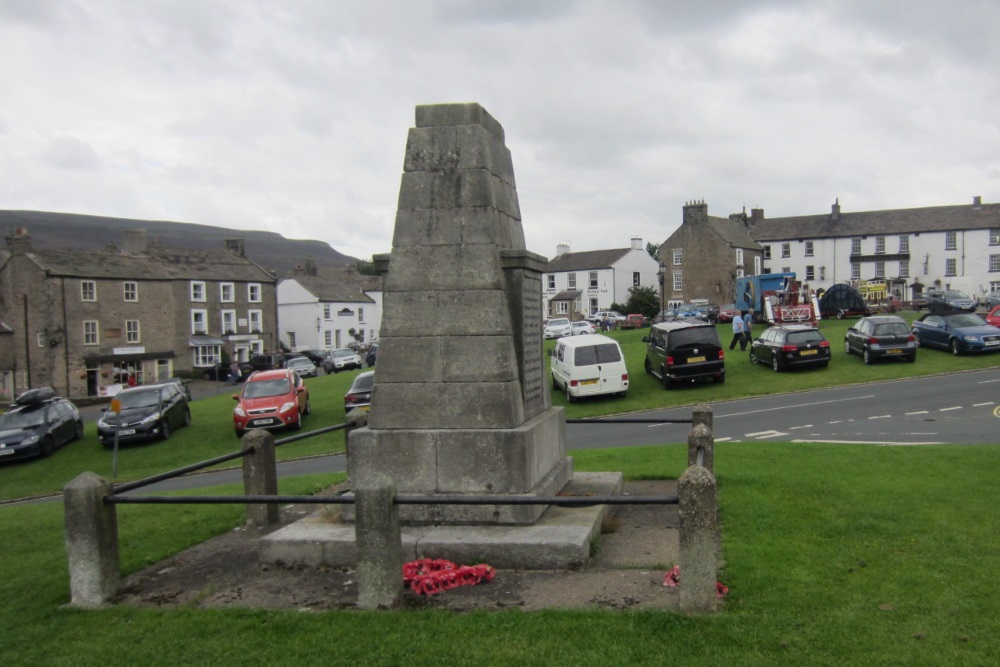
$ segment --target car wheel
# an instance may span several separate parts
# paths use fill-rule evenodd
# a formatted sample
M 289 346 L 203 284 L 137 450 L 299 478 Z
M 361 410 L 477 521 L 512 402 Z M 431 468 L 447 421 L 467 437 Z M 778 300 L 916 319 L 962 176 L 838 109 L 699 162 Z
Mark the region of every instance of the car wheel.
M 171 434 L 170 428 L 168 420 L 161 421 L 161 440 L 165 441 L 168 440 Z
M 50 456 L 56 449 L 56 445 L 55 441 L 51 435 L 47 435 L 43 440 L 41 446 L 41 456 L 46 457 Z
M 873 359 L 868 348 L 863 349 L 863 360 L 866 365 L 870 365 L 873 363 Z
M 298 431 L 302 429 L 302 419 L 300 414 L 296 414 L 296 419 L 294 423 L 290 425 L 291 430 Z
M 311 405 L 309 397 L 307 395 L 307 397 L 303 413 L 301 414 L 306 415 L 312 414 L 311 413 Z
M 718 376 L 713 376 L 713 382 L 717 384 L 723 384 L 725 381 L 725 375 L 720 375 Z
M 245 430 L 242 430 L 236 427 L 235 431 L 236 437 L 241 439 L 245 434 Z
M 759 362 L 758 358 L 752 348 L 749 355 L 750 361 L 753 364 L 758 364 Z
M 650 362 L 647 358 L 644 362 L 644 368 L 645 372 L 648 376 L 652 374 L 652 367 Z
M 916 354 L 914 354 L 906 357 L 906 361 L 909 363 L 914 363 L 916 359 Z
M 569 384 L 565 385 L 565 392 L 568 403 L 575 403 L 578 399 L 570 393 Z
M 189 409 L 185 408 L 183 419 L 183 426 L 190 426 L 191 422 L 191 414 Z
M 667 373 L 665 368 L 661 367 L 661 379 L 662 385 L 665 390 L 670 390 L 672 387 L 672 383 Z
M 850 343 L 847 339 L 845 339 L 844 350 L 845 348 L 845 353 L 849 355 L 852 353 L 852 349 Z
M 772 369 L 776 372 L 780 372 L 781 370 L 780 364 L 778 359 L 776 356 L 772 358 Z
M 957 339 L 952 339 L 950 342 L 950 348 L 953 355 L 958 356 L 962 354 L 962 350 L 960 345 Z
M 82 420 L 76 423 L 74 436 L 73 440 L 81 440 L 84 436 L 84 424 Z

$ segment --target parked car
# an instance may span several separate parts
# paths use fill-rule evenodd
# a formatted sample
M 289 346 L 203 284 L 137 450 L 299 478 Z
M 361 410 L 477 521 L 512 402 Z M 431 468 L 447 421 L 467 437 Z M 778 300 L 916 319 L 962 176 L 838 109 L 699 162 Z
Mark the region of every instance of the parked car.
M 625 396 L 629 385 L 629 378 L 624 357 L 618 342 L 611 338 L 601 335 L 595 335 L 584 338 L 566 338 L 560 339 L 553 350 L 550 366 L 553 388 L 565 391 L 568 402 L 574 402 L 580 398 L 607 394 Z
M 736 309 L 735 304 L 726 304 L 719 307 L 718 320 L 719 323 L 725 323 L 732 322 L 733 318 L 739 315 L 739 311 Z
M 206 380 L 221 381 L 228 381 L 231 371 L 231 364 L 225 364 L 219 363 L 205 370 L 203 375 Z M 240 375 L 237 381 L 242 382 L 254 372 L 254 367 L 248 362 L 239 362 Z
M 698 306 L 688 304 L 684 304 L 677 308 L 677 316 L 682 319 L 701 319 L 701 312 Z
M 286 368 L 294 370 L 302 377 L 314 377 L 318 375 L 318 371 L 317 367 L 310 358 L 303 356 L 298 357 L 293 357 L 287 360 L 286 364 Z
M 272 353 L 252 356 L 248 362 L 254 370 L 266 370 L 282 368 L 285 366 L 287 359 L 285 355 L 281 353 Z
M 625 320 L 625 316 L 617 311 L 606 310 L 602 311 L 598 311 L 589 317 L 589 321 L 599 328 L 602 322 L 606 319 L 610 320 L 613 326 L 617 326 L 617 323 Z
M 662 310 L 652 319 L 651 324 L 656 324 L 665 322 L 678 320 L 678 311 L 675 309 L 668 309 L 666 310 Z
M 553 339 L 565 336 L 573 335 L 573 330 L 569 319 L 565 318 L 556 318 L 548 321 L 544 328 L 544 335 L 545 339 Z
M 650 319 L 643 315 L 638 313 L 632 313 L 627 315 L 625 320 L 620 323 L 620 329 L 635 329 L 644 328 L 650 325 Z
M 961 311 L 974 312 L 978 305 L 977 300 L 958 290 L 929 290 L 925 293 L 929 312 L 936 313 L 954 311 Z
M 322 363 L 326 373 L 336 373 L 344 370 L 359 369 L 363 366 L 360 356 L 353 350 L 349 348 L 338 348 L 328 352 Z
M 374 371 L 365 371 L 357 375 L 348 391 L 344 397 L 345 412 L 358 408 L 365 410 L 369 409 L 374 386 Z
M 971 313 L 962 313 L 942 314 L 931 312 L 914 321 L 912 325 L 912 332 L 920 346 L 936 347 L 950 350 L 956 355 L 973 352 L 1000 351 L 1000 328 L 989 324 L 981 316 Z
M 16 398 L 13 406 L 0 417 L 0 461 L 10 461 L 27 458 L 49 456 L 58 448 L 71 441 L 81 439 L 84 434 L 84 423 L 76 406 L 69 401 L 56 395 L 52 388 L 46 387 L 27 391 Z
M 724 352 L 715 325 L 691 320 L 677 320 L 655 324 L 651 327 L 649 335 L 642 338 L 647 345 L 644 366 L 645 372 L 658 378 L 666 390 L 678 383 L 710 378 L 717 383 L 725 382 Z
M 992 307 L 985 317 L 985 321 L 989 324 L 1000 327 L 1000 304 L 995 305 L 997 306 Z
M 983 296 L 983 303 L 988 310 L 992 310 L 996 306 L 1000 305 L 1000 290 L 995 290 Z
M 308 389 L 299 375 L 292 369 L 285 368 L 256 372 L 247 379 L 240 393 L 233 396 L 237 403 L 234 409 L 234 426 L 237 437 L 242 437 L 248 429 L 257 428 L 275 429 L 287 426 L 295 431 L 301 429 L 303 416 L 310 414 L 311 410 Z
M 708 304 L 701 304 L 696 307 L 699 313 L 699 317 L 705 321 L 710 323 L 715 324 L 719 321 L 720 307 L 716 304 L 710 303 Z
M 800 366 L 814 366 L 827 367 L 831 358 L 830 344 L 819 329 L 811 325 L 796 324 L 771 326 L 762 333 L 760 337 L 753 340 L 751 345 L 750 358 L 752 363 L 770 364 L 773 370 L 777 372 Z
M 315 366 L 321 366 L 325 357 L 324 353 L 306 349 L 308 350 L 300 350 L 293 354 L 288 355 L 289 358 L 293 358 L 299 356 L 308 358 L 313 362 Z
M 572 335 L 586 335 L 595 333 L 595 327 L 588 321 L 584 321 L 571 322 L 572 330 Z
M 848 329 L 845 335 L 845 352 L 849 354 L 856 352 L 862 355 L 865 364 L 870 364 L 880 358 L 901 358 L 908 362 L 915 362 L 918 346 L 909 326 L 901 317 L 890 315 L 872 316 L 863 318 Z
M 148 385 L 125 389 L 117 393 L 98 421 L 98 434 L 101 445 L 111 447 L 117 438 L 119 443 L 156 439 L 167 440 L 175 429 L 189 425 L 191 421 L 191 414 L 186 397 L 175 383 Z
M 178 377 L 173 377 L 161 381 L 160 383 L 174 383 L 181 391 L 188 402 L 192 402 L 192 397 L 188 381 Z

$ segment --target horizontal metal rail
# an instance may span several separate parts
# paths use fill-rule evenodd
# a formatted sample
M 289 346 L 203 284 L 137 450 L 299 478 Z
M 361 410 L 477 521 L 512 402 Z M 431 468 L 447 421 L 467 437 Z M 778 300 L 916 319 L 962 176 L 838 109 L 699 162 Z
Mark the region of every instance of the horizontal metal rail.
M 246 456 L 254 451 L 252 447 L 245 450 L 240 450 L 211 459 L 142 479 L 114 486 L 114 493 L 123 493 L 156 483 L 177 477 L 222 463 Z M 351 422 L 345 422 L 340 424 L 294 435 L 274 442 L 275 447 L 330 432 L 341 430 L 349 426 Z
M 508 497 L 480 496 L 424 496 L 398 495 L 393 498 L 396 505 L 548 505 L 564 507 L 587 507 L 597 505 L 662 505 L 679 504 L 679 496 L 573 496 L 533 497 L 518 496 Z M 129 496 L 111 495 L 104 498 L 104 503 L 117 504 L 354 504 L 355 498 L 349 495 L 321 496 L 273 495 L 197 496 Z
M 693 423 L 693 419 L 674 419 L 652 418 L 616 418 L 612 419 L 604 418 L 589 418 L 587 419 L 567 419 L 565 423 L 588 424 L 626 424 L 630 423 L 641 424 L 653 424 L 684 423 L 689 424 Z

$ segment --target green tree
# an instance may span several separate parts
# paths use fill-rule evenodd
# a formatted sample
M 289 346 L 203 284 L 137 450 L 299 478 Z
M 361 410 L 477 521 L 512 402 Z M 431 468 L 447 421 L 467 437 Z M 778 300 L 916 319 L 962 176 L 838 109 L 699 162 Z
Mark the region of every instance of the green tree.
M 655 260 L 659 261 L 659 256 L 658 254 L 661 244 L 657 243 L 647 242 L 646 246 L 646 250 L 649 255 Z
M 359 260 L 354 266 L 354 268 L 358 274 L 365 275 L 378 275 L 373 261 L 371 259 L 367 260 Z
M 660 301 L 659 294 L 653 287 L 632 286 L 628 292 L 629 296 L 625 306 L 625 313 L 640 313 L 647 317 L 651 318 L 658 314 L 660 307 Z

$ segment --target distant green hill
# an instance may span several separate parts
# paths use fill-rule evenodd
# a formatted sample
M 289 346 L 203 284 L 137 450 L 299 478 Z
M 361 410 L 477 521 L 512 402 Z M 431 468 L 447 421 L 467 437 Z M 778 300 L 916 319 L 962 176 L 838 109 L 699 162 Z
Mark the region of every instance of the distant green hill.
M 33 247 L 40 249 L 77 248 L 82 251 L 102 249 L 113 243 L 121 247 L 124 230 L 146 229 L 149 244 L 157 240 L 169 248 L 217 251 L 222 250 L 226 239 L 243 238 L 246 255 L 264 268 L 273 269 L 279 277 L 311 258 L 317 267 L 344 267 L 355 263 L 359 260 L 339 252 L 323 241 L 288 239 L 274 232 L 238 230 L 201 224 L 131 219 L 52 212 L 32 211 L 0 210 L 0 232 L 5 238 L 16 228 L 25 228 L 31 237 Z

